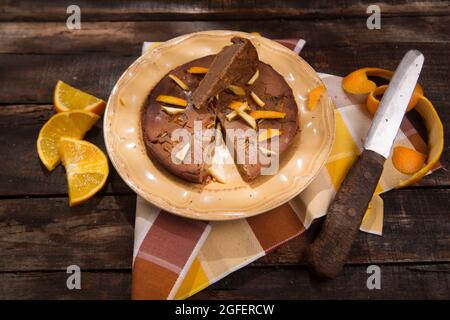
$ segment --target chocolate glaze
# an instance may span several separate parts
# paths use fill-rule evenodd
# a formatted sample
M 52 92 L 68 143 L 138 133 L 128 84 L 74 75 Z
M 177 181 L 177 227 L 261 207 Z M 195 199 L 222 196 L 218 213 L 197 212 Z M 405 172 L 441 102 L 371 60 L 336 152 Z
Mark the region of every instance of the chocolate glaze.
M 174 96 L 190 100 L 190 92 L 185 92 L 173 81 L 166 75 L 154 88 L 149 95 L 148 99 L 142 110 L 142 127 L 145 144 L 150 157 L 156 160 L 171 173 L 183 179 L 197 183 L 204 183 L 210 180 L 205 172 L 205 164 L 175 164 L 171 159 L 171 153 L 176 142 L 171 141 L 171 135 L 174 130 L 180 128 L 185 128 L 193 133 L 193 121 L 198 120 L 202 121 L 202 128 L 206 130 L 217 119 L 221 124 L 223 129 L 241 129 L 246 130 L 250 128 L 243 120 L 238 117 L 232 121 L 228 121 L 224 116 L 231 111 L 226 106 L 233 100 L 247 100 L 252 110 L 271 110 L 285 112 L 287 116 L 283 119 L 265 119 L 262 123 L 258 124 L 258 128 L 265 128 L 280 129 L 283 133 L 279 140 L 279 151 L 281 156 L 291 143 L 298 130 L 298 109 L 293 96 L 292 91 L 283 78 L 268 64 L 258 61 L 259 77 L 253 85 L 247 85 L 248 80 L 253 74 L 248 77 L 242 77 L 233 83 L 245 89 L 246 97 L 239 97 L 225 90 L 219 93 L 219 99 L 210 101 L 203 108 L 197 109 L 190 102 L 187 107 L 185 113 L 180 115 L 169 115 L 162 111 L 160 103 L 156 102 L 156 97 L 161 94 Z M 216 56 L 207 56 L 192 61 L 176 68 L 169 73 L 178 77 L 188 85 L 191 91 L 197 88 L 204 75 L 188 74 L 187 70 L 193 66 L 209 67 Z M 237 165 L 241 174 L 246 181 L 252 181 L 261 174 L 261 163 L 255 164 L 243 164 Z M 255 92 L 267 105 L 262 109 L 250 97 L 250 91 Z M 192 157 L 194 152 L 191 147 L 190 153 Z M 208 145 L 210 141 L 204 141 L 204 145 Z

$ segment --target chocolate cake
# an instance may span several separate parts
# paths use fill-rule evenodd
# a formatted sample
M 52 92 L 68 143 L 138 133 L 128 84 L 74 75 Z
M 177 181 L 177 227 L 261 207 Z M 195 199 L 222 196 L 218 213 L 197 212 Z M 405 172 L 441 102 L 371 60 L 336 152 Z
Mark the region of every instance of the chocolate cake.
M 260 137 L 264 129 L 268 129 L 273 133 L 278 133 L 279 145 L 278 153 L 280 157 L 289 146 L 298 130 L 298 109 L 291 90 L 281 75 L 276 72 L 271 66 L 258 60 L 257 52 L 249 40 L 241 38 L 232 38 L 232 45 L 226 47 L 218 54 L 197 59 L 176 68 L 167 74 L 151 91 L 143 108 L 141 117 L 143 136 L 148 154 L 170 172 L 183 179 L 197 183 L 205 183 L 211 180 L 211 174 L 208 170 L 209 166 L 206 162 L 193 163 L 195 148 L 191 148 L 195 142 L 178 141 L 172 137 L 177 129 L 184 129 L 193 134 L 195 120 L 205 132 L 219 124 L 226 138 L 227 129 L 255 130 L 255 135 Z M 249 144 L 240 145 L 231 142 L 232 153 L 237 155 L 236 148 L 245 148 L 245 163 L 237 163 L 238 170 L 246 181 L 252 181 L 261 174 L 261 169 L 265 164 L 261 159 L 271 157 L 271 151 L 262 148 L 256 163 L 248 161 Z M 204 149 L 211 147 L 211 136 L 206 136 L 200 143 Z M 191 159 L 191 163 L 182 160 Z

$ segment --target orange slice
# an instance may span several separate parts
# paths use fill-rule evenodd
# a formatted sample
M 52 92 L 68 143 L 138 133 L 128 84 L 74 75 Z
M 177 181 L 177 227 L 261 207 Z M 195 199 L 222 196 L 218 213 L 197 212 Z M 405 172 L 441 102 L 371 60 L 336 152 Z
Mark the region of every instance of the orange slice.
M 89 142 L 67 137 L 63 137 L 59 140 L 58 149 L 63 165 L 66 169 L 66 174 L 68 186 L 69 202 L 70 207 L 83 203 L 97 193 L 105 185 L 109 171 L 107 158 L 103 152 L 96 146 Z
M 37 150 L 40 159 L 49 171 L 51 171 L 59 164 L 60 160 L 57 148 L 58 141 L 63 136 L 67 136 L 79 139 L 81 139 L 88 130 L 97 122 L 100 117 L 98 115 L 88 111 L 80 110 L 74 110 L 72 111 L 60 112 L 51 117 L 44 125 L 41 129 L 37 141 Z
M 101 114 L 104 110 L 105 106 L 105 101 L 87 93 L 73 87 L 59 80 L 55 88 L 54 93 L 53 99 L 56 112 L 62 112 L 72 110 L 84 110 L 92 112 L 97 114 Z

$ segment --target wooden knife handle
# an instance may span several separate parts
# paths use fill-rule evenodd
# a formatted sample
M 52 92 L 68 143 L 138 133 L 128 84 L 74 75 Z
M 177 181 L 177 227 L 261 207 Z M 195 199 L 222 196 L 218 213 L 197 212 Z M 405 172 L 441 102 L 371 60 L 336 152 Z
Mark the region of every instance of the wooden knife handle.
M 335 277 L 341 270 L 344 265 L 360 226 L 362 219 L 375 190 L 383 169 L 385 158 L 375 152 L 365 149 L 350 170 L 343 182 L 336 196 L 329 209 L 324 223 L 318 236 L 310 246 L 307 252 L 307 260 L 309 268 L 319 276 L 331 278 Z

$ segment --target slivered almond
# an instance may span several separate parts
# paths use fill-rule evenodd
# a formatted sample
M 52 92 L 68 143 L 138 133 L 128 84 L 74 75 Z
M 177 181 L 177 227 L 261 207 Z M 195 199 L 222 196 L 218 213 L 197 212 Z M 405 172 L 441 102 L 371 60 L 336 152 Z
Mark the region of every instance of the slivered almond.
M 259 132 L 258 137 L 258 142 L 264 141 L 269 139 L 273 137 L 281 135 L 281 131 L 278 129 L 272 129 L 268 128 L 270 129 L 263 130 Z
M 256 110 L 254 111 L 253 111 L 249 114 L 255 119 L 280 119 L 285 118 L 286 114 L 284 112 L 260 110 Z
M 188 152 L 190 147 L 190 143 L 188 142 L 179 150 L 175 156 L 177 160 L 178 159 L 181 163 L 184 160 Z
M 240 96 L 246 95 L 245 94 L 245 90 L 242 88 L 236 85 L 230 85 L 226 88 L 229 90 L 234 94 Z
M 226 184 L 226 181 L 225 172 L 222 170 L 213 166 L 212 166 L 208 168 L 208 172 L 214 179 L 216 181 L 223 184 Z
M 175 75 L 171 74 L 169 74 L 169 77 L 179 86 L 184 90 L 187 91 L 189 90 L 189 87 L 179 78 Z
M 241 105 L 245 103 L 246 107 L 246 108 L 242 110 L 250 110 L 250 106 L 249 108 L 248 103 L 240 101 L 233 101 L 226 107 L 233 110 L 234 110 L 238 109 Z
M 269 156 L 276 155 L 277 153 L 271 150 L 261 147 L 259 147 L 259 149 L 265 156 Z
M 251 92 L 251 96 L 252 98 L 258 106 L 263 107 L 265 106 L 265 104 L 252 90 Z
M 259 69 L 257 69 L 257 71 L 255 73 L 247 83 L 249 85 L 253 85 L 256 80 L 258 79 L 259 75 Z
M 161 106 L 162 110 L 166 112 L 167 114 L 172 115 L 180 114 L 185 112 L 185 109 L 176 108 L 164 106 Z
M 247 113 L 246 112 L 239 109 L 236 110 L 236 111 L 239 116 L 243 119 L 254 129 L 256 129 L 256 120 Z
M 183 99 L 177 97 L 165 95 L 159 95 L 156 99 L 156 101 L 169 104 L 174 105 L 185 107 L 187 106 L 187 101 Z
M 237 110 L 239 110 L 244 111 L 249 109 L 248 103 L 246 102 L 242 103 L 241 104 L 241 105 L 235 109 L 230 113 L 226 115 L 227 120 L 230 121 L 231 121 L 238 115 Z
M 197 67 L 193 66 L 195 67 L 190 67 L 187 72 L 193 74 L 206 74 L 208 72 L 208 68 L 204 67 Z

